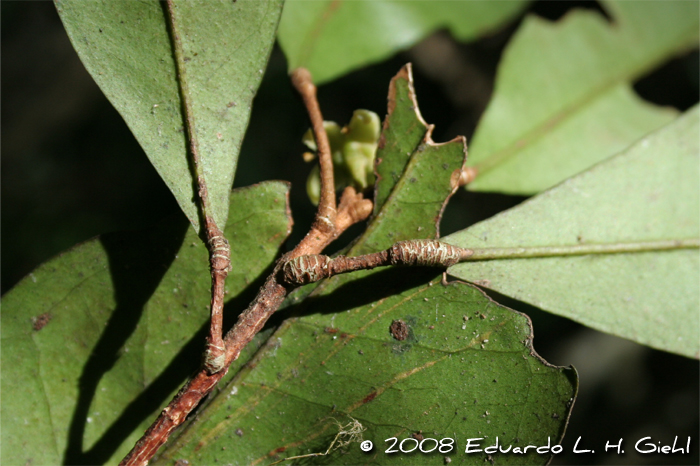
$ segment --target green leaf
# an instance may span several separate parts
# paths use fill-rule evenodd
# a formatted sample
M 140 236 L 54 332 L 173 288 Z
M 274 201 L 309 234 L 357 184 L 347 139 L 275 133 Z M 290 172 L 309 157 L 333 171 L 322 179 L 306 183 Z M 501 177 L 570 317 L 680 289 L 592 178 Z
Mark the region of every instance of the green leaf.
M 242 371 L 197 418 L 190 427 L 154 464 L 169 464 L 181 458 L 193 464 L 267 464 L 285 457 L 326 451 L 338 429 L 335 420 L 344 424 L 354 417 L 368 430 L 363 435 L 375 444 L 373 452 L 363 453 L 356 442 L 325 458 L 307 460 L 315 464 L 396 464 L 399 459 L 407 464 L 444 465 L 446 455 L 458 464 L 484 465 L 487 453 L 464 454 L 468 438 L 483 438 L 482 448 L 496 443 L 515 446 L 556 444 L 561 440 L 576 392 L 576 378 L 574 370 L 554 367 L 541 360 L 532 349 L 532 330 L 528 317 L 495 304 L 474 288 L 461 284 L 442 287 L 439 278 L 425 284 L 426 274 L 413 271 L 391 270 L 372 274 L 371 280 L 357 280 L 319 298 L 305 310 L 306 317 L 285 322 L 255 359 L 254 368 Z M 447 454 L 386 455 L 389 437 L 407 438 L 418 432 L 433 439 L 454 438 L 456 449 Z M 550 455 L 514 455 L 500 456 L 506 464 L 546 464 Z M 407 325 L 408 337 L 400 342 L 390 333 L 391 323 L 399 319 Z
M 357 68 L 380 61 L 401 50 L 408 48 L 439 28 L 448 28 L 456 39 L 464 41 L 473 39 L 494 29 L 517 14 L 526 5 L 524 1 L 495 2 L 483 1 L 457 2 L 431 1 L 392 2 L 386 1 L 349 1 L 325 0 L 317 1 L 287 0 L 278 33 L 279 41 L 289 63 L 290 70 L 300 67 L 308 68 L 312 73 L 317 84 L 332 80 Z
M 169 445 L 157 462 L 164 465 L 181 458 L 196 464 L 269 464 L 276 458 L 326 451 L 339 429 L 335 420 L 345 425 L 353 416 L 368 429 L 363 436 L 376 444 L 372 454 L 363 454 L 356 443 L 346 446 L 347 455 L 335 454 L 315 462 L 396 464 L 397 456 L 384 454 L 386 437 L 406 437 L 421 430 L 429 438 L 456 437 L 458 450 L 447 456 L 466 464 L 483 464 L 486 454 L 464 455 L 466 438 L 475 437 L 517 445 L 556 443 L 562 437 L 577 387 L 575 371 L 549 365 L 533 352 L 531 324 L 528 317 L 497 305 L 473 287 L 461 283 L 442 287 L 431 269 L 383 269 L 341 275 L 322 282 L 302 301 L 305 292 L 288 297 L 285 312 L 297 316 L 286 321 L 247 367 L 241 370 L 199 415 L 182 435 Z M 388 193 L 378 212 L 347 254 L 356 255 L 385 248 L 395 241 L 419 236 L 434 237 L 444 202 L 457 188 L 450 183 L 452 173 L 464 164 L 465 150 L 463 137 L 446 144 L 434 144 L 426 132 L 407 156 L 399 142 L 419 121 L 410 69 L 406 66 L 392 81 L 393 105 L 384 126 L 383 164 L 394 167 L 404 164 L 400 176 L 379 178 L 377 190 Z M 405 456 L 408 464 L 444 464 L 444 454 Z M 512 456 L 508 461 L 518 464 L 544 464 L 549 455 Z M 389 331 L 394 320 L 401 320 L 408 326 L 407 339 L 398 341 Z
M 502 260 L 488 260 L 458 264 L 449 269 L 450 274 L 579 322 L 590 327 L 660 349 L 695 358 L 700 357 L 699 309 L 700 303 L 700 256 L 697 251 L 700 240 L 700 143 L 700 109 L 695 107 L 670 125 L 644 138 L 622 153 L 514 208 L 443 239 L 452 244 L 470 248 L 514 248 L 500 250 Z M 581 255 L 581 248 L 605 248 L 614 253 Z M 535 246 L 542 256 L 550 254 L 556 257 L 525 258 L 527 250 Z
M 426 124 L 420 115 L 414 90 L 412 72 L 410 64 L 402 68 L 390 83 L 388 115 L 384 123 L 377 153 L 377 180 L 375 186 L 376 199 L 372 221 L 368 225 L 366 232 L 355 242 L 347 254 L 351 256 L 380 251 L 399 241 L 420 238 L 439 238 L 439 222 L 447 202 L 457 188 L 452 177 L 461 170 L 466 160 L 466 139 L 460 136 L 446 143 L 436 143 L 431 139 L 432 127 Z
M 122 116 L 160 175 L 164 180 L 195 229 L 199 230 L 199 213 L 195 179 L 191 171 L 185 124 L 176 64 L 168 26 L 167 9 L 159 1 L 96 1 L 56 0 L 57 8 L 73 45 L 87 69 L 110 101 Z M 195 132 L 213 216 L 217 225 L 225 225 L 228 213 L 228 201 L 239 152 L 250 115 L 252 100 L 261 81 L 281 12 L 282 0 L 256 1 L 207 1 L 187 2 L 175 1 L 179 34 L 184 50 L 186 88 L 192 105 Z
M 419 112 L 412 76 L 412 66 L 408 63 L 392 80 L 389 87 L 387 116 L 384 121 L 376 156 L 376 173 L 379 181 L 375 184 L 374 207 L 374 215 L 379 212 L 402 175 L 414 151 L 423 140 L 428 131 L 428 127 Z
M 532 15 L 527 17 L 505 51 L 499 68 L 493 97 L 471 141 L 468 165 L 476 168 L 478 175 L 467 189 L 478 191 L 493 191 L 529 195 L 542 191 L 620 151 L 650 132 L 670 122 L 676 115 L 675 110 L 656 107 L 640 99 L 630 87 L 633 82 L 667 60 L 697 45 L 700 13 L 697 2 L 674 1 L 658 2 L 605 1 L 603 5 L 612 17 L 612 24 L 596 12 L 576 10 L 554 24 Z
M 207 249 L 183 219 L 176 219 L 149 231 L 109 234 L 87 242 L 41 266 L 4 296 L 2 319 L 2 393 L 7 401 L 2 408 L 2 464 L 116 464 L 131 448 L 149 424 L 200 363 L 209 319 L 210 284 Z M 232 270 L 226 284 L 227 295 L 238 297 L 228 301 L 224 314 L 233 317 L 248 305 L 291 227 L 286 201 L 289 187 L 284 183 L 270 182 L 234 191 L 231 196 L 232 213 L 225 231 L 231 241 Z M 266 335 L 261 335 L 236 364 L 244 364 Z

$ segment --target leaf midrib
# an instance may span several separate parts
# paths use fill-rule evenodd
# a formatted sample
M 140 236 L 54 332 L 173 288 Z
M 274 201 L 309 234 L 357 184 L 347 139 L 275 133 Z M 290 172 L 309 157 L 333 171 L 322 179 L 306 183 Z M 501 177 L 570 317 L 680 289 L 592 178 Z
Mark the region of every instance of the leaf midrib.
M 657 252 L 682 249 L 695 249 L 700 248 L 700 238 L 686 238 L 680 239 L 632 242 L 598 243 L 587 243 L 572 245 L 513 247 L 491 248 L 473 248 L 474 253 L 463 261 L 465 262 L 476 261 L 514 259 L 556 257 L 609 254 L 652 252 Z

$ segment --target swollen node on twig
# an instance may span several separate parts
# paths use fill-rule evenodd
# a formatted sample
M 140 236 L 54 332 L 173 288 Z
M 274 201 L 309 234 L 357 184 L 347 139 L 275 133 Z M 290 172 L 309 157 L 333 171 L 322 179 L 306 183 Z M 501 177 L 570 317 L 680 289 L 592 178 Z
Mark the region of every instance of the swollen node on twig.
M 395 243 L 390 249 L 390 261 L 392 265 L 416 266 L 449 267 L 457 263 L 462 259 L 471 254 L 471 251 L 456 247 L 449 244 L 433 240 L 410 240 Z
M 330 257 L 323 255 L 303 255 L 289 261 L 284 264 L 282 271 L 285 283 L 301 285 L 315 282 L 330 276 L 329 264 L 333 261 Z
M 204 365 L 206 369 L 209 374 L 214 374 L 220 371 L 224 368 L 225 364 L 225 348 L 221 346 L 210 344 L 209 343 L 205 351 Z
M 228 241 L 222 236 L 217 236 L 210 237 L 209 241 L 211 258 L 210 258 L 212 270 L 219 271 L 230 271 L 230 247 Z

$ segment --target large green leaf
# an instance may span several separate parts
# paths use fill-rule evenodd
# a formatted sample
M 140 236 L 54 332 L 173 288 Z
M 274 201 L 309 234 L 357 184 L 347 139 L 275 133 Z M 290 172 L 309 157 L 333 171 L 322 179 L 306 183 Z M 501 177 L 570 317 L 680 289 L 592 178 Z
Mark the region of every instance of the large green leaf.
M 354 69 L 382 60 L 401 50 L 409 47 L 439 28 L 448 28 L 458 40 L 470 40 L 493 29 L 514 16 L 526 4 L 522 0 L 503 2 L 475 1 L 464 2 L 442 1 L 354 1 L 323 0 L 317 1 L 287 0 L 277 36 L 289 63 L 289 68 L 306 67 L 311 71 L 316 82 L 320 83 L 334 79 Z
M 445 455 L 462 464 L 483 464 L 487 454 L 464 455 L 465 441 L 471 437 L 485 437 L 485 447 L 496 441 L 516 446 L 556 444 L 563 434 L 577 387 L 575 371 L 548 365 L 533 352 L 531 323 L 527 317 L 496 304 L 476 289 L 461 283 L 443 287 L 432 269 L 385 269 L 342 275 L 323 282 L 303 301 L 285 310 L 297 316 L 287 320 L 250 363 L 209 404 L 175 442 L 171 443 L 156 463 L 169 465 L 174 460 L 186 460 L 193 464 L 268 464 L 278 458 L 325 451 L 339 430 L 335 420 L 344 424 L 355 418 L 368 429 L 363 436 L 376 444 L 371 454 L 362 453 L 357 442 L 346 447 L 347 454 L 315 459 L 319 463 L 445 464 Z M 464 164 L 464 143 L 461 138 L 443 145 L 435 145 L 427 136 L 409 152 L 408 161 L 399 176 L 379 178 L 378 184 L 387 183 L 389 194 L 361 237 L 348 252 L 349 256 L 384 248 L 397 240 L 418 236 L 433 237 L 444 200 L 456 189 L 450 182 L 452 172 Z M 393 79 L 390 94 L 394 103 L 384 127 L 384 150 L 381 164 L 396 167 L 394 158 L 407 159 L 398 141 L 418 122 L 409 67 L 404 69 Z M 448 454 L 387 455 L 385 439 L 392 437 L 406 438 L 420 431 L 425 438 L 455 438 L 457 449 Z M 512 455 L 501 460 L 513 464 L 544 464 L 549 455 Z M 407 335 L 402 341 L 389 331 L 396 319 L 406 323 Z M 297 296 L 289 299 L 288 306 L 301 299 Z
M 184 381 L 198 367 L 207 330 L 210 282 L 207 250 L 183 218 L 148 231 L 109 234 L 87 242 L 41 266 L 4 296 L 2 318 L 2 392 L 5 401 L 2 408 L 2 464 L 114 464 L 125 455 Z M 231 196 L 232 213 L 225 232 L 231 240 L 232 269 L 226 287 L 228 296 L 238 296 L 227 303 L 225 313 L 232 318 L 247 305 L 291 227 L 286 200 L 288 186 L 277 181 L 235 191 Z M 249 356 L 257 345 L 251 345 L 247 351 Z M 246 355 L 236 363 L 246 362 Z
M 576 391 L 575 372 L 546 364 L 532 350 L 532 330 L 528 317 L 495 304 L 475 289 L 461 283 L 442 287 L 439 278 L 425 284 L 426 274 L 401 270 L 378 272 L 326 295 L 306 309 L 307 317 L 285 323 L 256 358 L 254 368 L 242 371 L 155 464 L 172 464 L 173 460 L 184 459 L 193 464 L 268 464 L 279 458 L 325 451 L 339 429 L 333 419 L 347 423 L 350 415 L 368 429 L 363 435 L 376 445 L 370 454 L 362 453 L 357 442 L 319 462 L 335 464 L 445 464 L 445 455 L 458 464 L 483 465 L 488 454 L 464 454 L 467 438 L 483 438 L 483 447 L 497 442 L 515 446 L 557 444 L 562 437 Z M 447 454 L 385 454 L 390 437 L 404 439 L 420 431 L 424 437 L 456 439 L 456 449 Z M 506 464 L 545 464 L 550 455 L 501 455 L 498 460 Z M 394 320 L 406 322 L 409 337 L 400 342 L 389 331 Z
M 183 90 L 188 96 L 193 113 L 194 128 L 213 217 L 217 225 L 225 225 L 228 212 L 228 200 L 243 136 L 249 120 L 252 100 L 260 83 L 273 42 L 283 0 L 197 1 L 175 1 L 175 19 L 184 54 L 184 73 L 178 76 L 170 35 L 167 8 L 159 1 L 102 1 L 56 0 L 57 8 L 72 43 L 87 69 L 110 101 L 122 116 L 195 228 L 199 229 L 196 185 L 190 168 L 179 80 L 186 79 Z
M 580 322 L 590 327 L 660 349 L 695 358 L 700 357 L 700 255 L 697 250 L 700 239 L 700 109 L 696 107 L 673 123 L 641 140 L 624 152 L 508 211 L 445 238 L 449 243 L 470 248 L 510 248 L 491 252 L 492 258 L 500 254 L 503 259 L 458 264 L 449 269 L 450 274 Z M 580 255 L 588 248 L 605 248 L 611 253 Z M 527 258 L 528 247 L 532 253 L 559 257 Z
M 505 50 L 499 69 L 493 97 L 471 141 L 468 165 L 477 168 L 478 177 L 467 187 L 471 190 L 503 192 L 530 195 L 544 190 L 624 149 L 639 138 L 671 121 L 677 115 L 674 110 L 656 107 L 641 100 L 630 87 L 634 81 L 660 64 L 698 44 L 700 10 L 697 2 L 675 1 L 606 1 L 603 5 L 613 18 L 611 24 L 597 12 L 575 10 L 554 24 L 534 16 L 528 16 Z

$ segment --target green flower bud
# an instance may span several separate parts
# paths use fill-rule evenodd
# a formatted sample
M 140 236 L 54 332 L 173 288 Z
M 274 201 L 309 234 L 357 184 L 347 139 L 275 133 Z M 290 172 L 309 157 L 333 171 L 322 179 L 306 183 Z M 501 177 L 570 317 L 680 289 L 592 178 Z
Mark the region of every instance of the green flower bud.
M 376 144 L 379 138 L 381 130 L 381 124 L 379 116 L 375 113 L 368 110 L 359 109 L 354 111 L 353 115 L 347 129 L 346 135 L 347 139 L 359 142 Z
M 316 166 L 314 166 L 307 179 L 306 186 L 307 194 L 309 198 L 314 205 L 318 205 L 320 198 L 321 185 L 319 168 L 317 164 Z
M 374 174 L 373 169 L 374 161 L 377 145 L 376 143 L 368 143 L 349 141 L 344 145 L 343 152 L 346 167 L 355 187 L 363 189 L 374 183 Z
M 324 121 L 324 127 L 328 136 L 332 152 L 340 150 L 345 140 L 345 136 L 337 123 L 330 121 Z M 302 141 L 307 147 L 313 151 L 317 151 L 317 146 L 312 129 L 311 128 L 302 136 Z
M 348 126 L 341 129 L 335 122 L 324 121 L 324 127 L 328 135 L 334 167 L 335 190 L 341 190 L 348 186 L 353 186 L 357 189 L 363 190 L 372 185 L 375 180 L 373 169 L 377 145 L 381 129 L 380 118 L 374 113 L 367 110 L 356 110 Z M 313 204 L 317 205 L 320 198 L 321 183 L 319 167 L 315 166 L 312 170 L 307 180 L 307 193 Z M 312 131 L 310 128 L 303 136 L 302 141 L 309 149 L 316 151 L 317 147 Z M 311 161 L 314 157 L 308 157 L 308 152 L 305 156 L 305 161 Z

